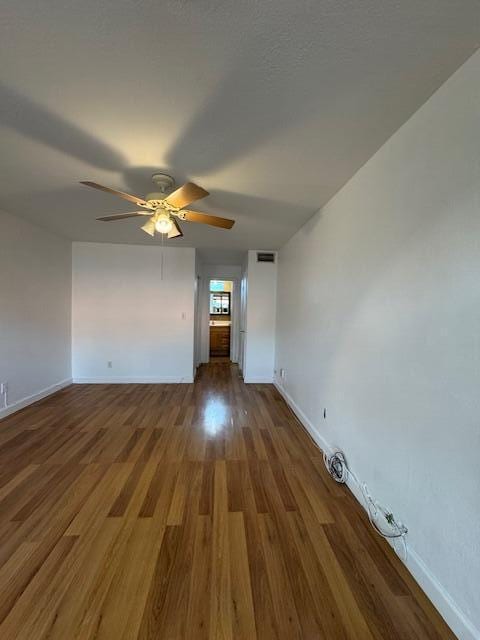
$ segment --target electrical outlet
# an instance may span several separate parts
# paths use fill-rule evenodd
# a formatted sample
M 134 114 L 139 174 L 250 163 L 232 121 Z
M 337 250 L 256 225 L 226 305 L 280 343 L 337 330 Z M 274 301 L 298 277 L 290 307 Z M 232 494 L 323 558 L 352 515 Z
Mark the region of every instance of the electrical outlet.
M 280 371 L 280 377 L 283 379 L 285 379 L 286 373 L 284 368 L 281 368 Z
M 113 364 L 112 366 L 112 361 L 108 361 L 107 364 L 107 368 L 112 368 Z
M 8 391 L 8 383 L 6 382 L 2 383 L 0 383 L 0 394 L 5 395 Z
M 186 312 L 182 312 L 181 316 L 182 320 L 186 320 Z
M 327 416 L 327 412 L 326 408 L 324 408 L 323 412 L 323 416 L 325 420 Z

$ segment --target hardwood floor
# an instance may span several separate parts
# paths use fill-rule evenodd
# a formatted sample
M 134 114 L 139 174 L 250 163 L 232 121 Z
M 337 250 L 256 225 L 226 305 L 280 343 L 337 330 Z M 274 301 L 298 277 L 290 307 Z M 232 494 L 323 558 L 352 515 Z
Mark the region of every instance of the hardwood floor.
M 454 637 L 390 548 L 373 533 L 362 510 L 346 489 L 333 483 L 324 470 L 321 454 L 272 385 L 245 385 L 229 362 L 203 366 L 194 385 L 74 385 L 0 422 L 0 636 L 1 640 L 177 639 L 352 639 L 437 639 Z

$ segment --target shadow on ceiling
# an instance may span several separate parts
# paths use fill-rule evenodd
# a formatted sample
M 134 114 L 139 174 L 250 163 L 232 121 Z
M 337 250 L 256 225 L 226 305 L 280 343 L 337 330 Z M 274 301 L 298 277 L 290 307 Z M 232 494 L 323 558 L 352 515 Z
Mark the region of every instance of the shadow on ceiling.
M 38 141 L 71 156 L 100 169 L 111 171 L 121 171 L 125 165 L 126 159 L 118 152 L 72 123 L 67 121 L 63 117 L 36 103 L 0 82 L 0 123 L 14 130 L 27 137 Z
M 169 153 L 170 163 L 162 169 L 175 176 L 177 186 L 188 180 L 189 176 L 206 172 L 242 154 L 274 133 L 276 128 L 284 126 L 289 117 L 291 99 L 284 102 L 273 117 L 271 112 L 279 92 L 267 93 L 265 71 L 258 67 L 254 76 L 242 70 L 243 63 L 238 65 L 238 74 L 234 71 L 226 78 L 201 114 L 196 117 Z M 98 169 L 117 173 L 124 179 L 108 186 L 125 190 L 142 197 L 155 189 L 150 175 L 162 168 L 158 166 L 128 166 L 126 157 L 64 118 L 0 82 L 0 123 L 23 135 L 80 160 Z M 67 214 L 99 216 L 133 209 L 119 199 L 86 188 L 76 183 L 62 190 L 31 191 L 26 190 L 2 199 L 0 204 L 7 209 L 21 214 L 22 209 L 30 214 L 47 210 L 52 214 L 63 211 Z M 305 221 L 313 212 L 309 208 L 265 198 L 213 189 L 211 195 L 194 207 L 199 210 L 232 217 L 238 221 L 252 219 L 289 227 L 292 223 L 292 213 Z M 230 122 L 232 108 L 239 116 L 248 105 L 248 96 L 257 91 L 264 92 L 267 103 L 264 117 L 254 118 L 255 127 L 247 126 L 244 119 L 240 119 L 238 133 Z M 204 130 L 211 121 L 216 132 L 211 138 Z M 81 175 L 78 179 L 96 179 L 95 172 L 90 175 Z M 216 140 L 223 138 L 223 144 L 216 147 Z
M 253 40 L 246 52 L 242 54 L 232 66 L 202 109 L 197 113 L 166 155 L 166 161 L 172 167 L 181 167 L 190 174 L 201 176 L 222 168 L 243 157 L 253 149 L 273 138 L 280 132 L 298 123 L 318 110 L 320 98 L 317 85 L 311 80 L 316 76 L 315 61 L 308 49 L 298 52 L 294 57 L 289 47 L 275 49 L 260 57 L 257 52 L 262 48 Z

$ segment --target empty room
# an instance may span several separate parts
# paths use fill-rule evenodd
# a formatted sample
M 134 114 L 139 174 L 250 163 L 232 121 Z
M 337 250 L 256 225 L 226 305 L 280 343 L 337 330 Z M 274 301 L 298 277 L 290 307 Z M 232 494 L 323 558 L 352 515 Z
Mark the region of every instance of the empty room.
M 477 0 L 333 1 L 103 0 L 3 0 L 0 15 L 0 640 L 480 640 L 480 4 Z

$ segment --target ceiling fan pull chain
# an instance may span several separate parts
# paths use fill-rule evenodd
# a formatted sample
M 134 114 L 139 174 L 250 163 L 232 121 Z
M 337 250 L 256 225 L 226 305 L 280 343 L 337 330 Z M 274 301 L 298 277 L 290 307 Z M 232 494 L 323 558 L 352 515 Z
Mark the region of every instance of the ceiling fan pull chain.
M 164 270 L 164 234 L 161 234 L 161 279 L 163 282 Z

